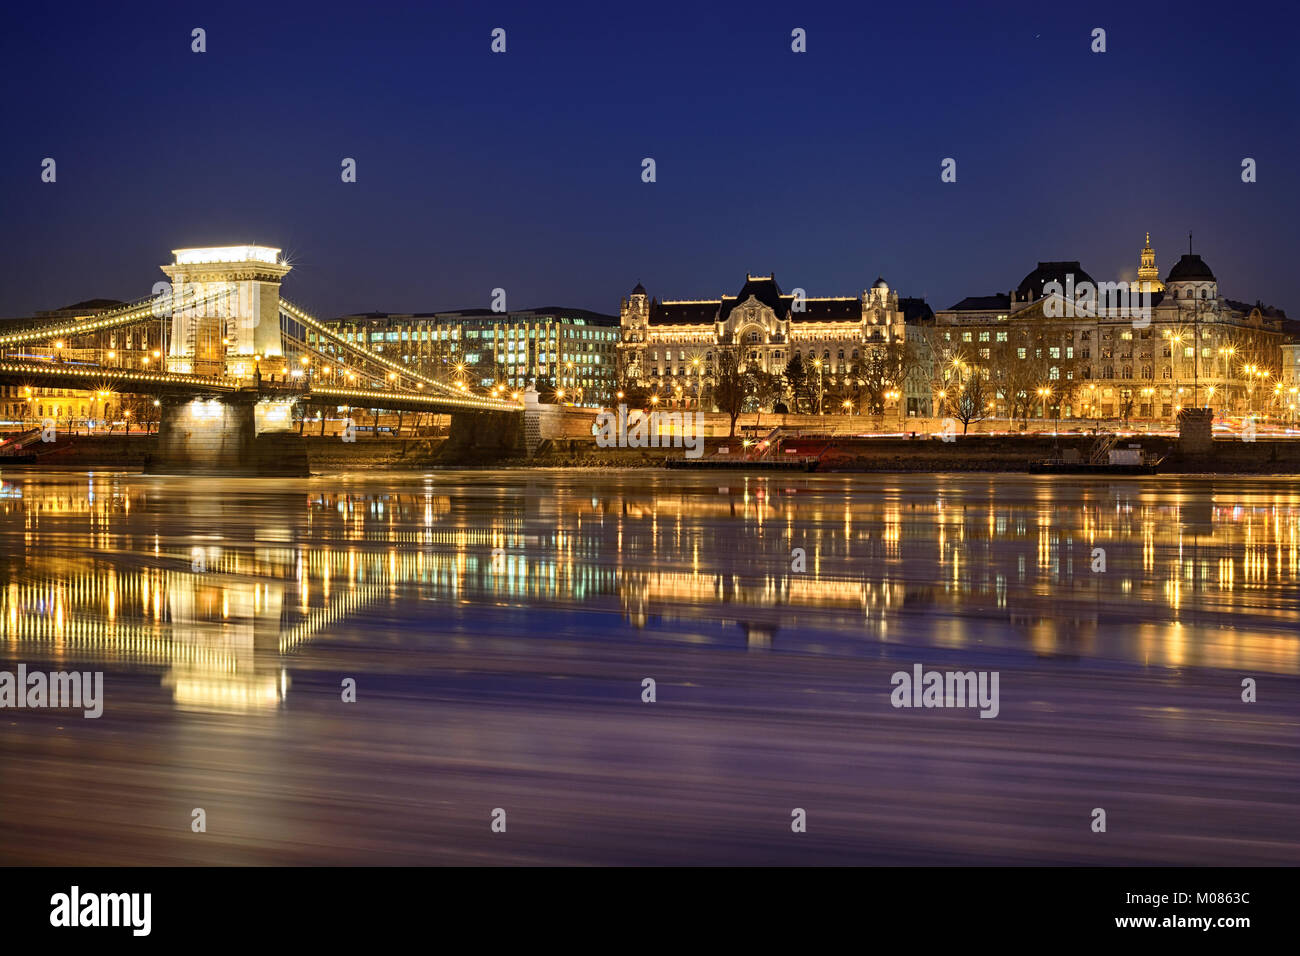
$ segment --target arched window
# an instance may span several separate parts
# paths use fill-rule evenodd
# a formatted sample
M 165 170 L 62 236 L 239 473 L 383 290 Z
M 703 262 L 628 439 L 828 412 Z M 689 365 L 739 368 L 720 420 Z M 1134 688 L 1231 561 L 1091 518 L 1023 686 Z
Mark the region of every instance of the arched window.
M 1122 370 L 1122 379 L 1132 379 L 1133 375 L 1131 366 L 1124 366 Z
M 748 341 L 752 344 L 756 344 L 758 341 L 758 334 L 757 330 L 751 330 L 748 335 Z
M 1145 379 L 1151 379 L 1153 376 L 1153 370 L 1151 366 L 1142 366 L 1142 377 Z

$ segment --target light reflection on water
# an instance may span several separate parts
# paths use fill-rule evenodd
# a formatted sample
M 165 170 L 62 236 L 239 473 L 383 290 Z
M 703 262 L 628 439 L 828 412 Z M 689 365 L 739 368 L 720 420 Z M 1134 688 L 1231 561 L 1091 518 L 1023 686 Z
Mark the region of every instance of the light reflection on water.
M 1300 496 L 1276 479 L 1058 480 L 1015 476 L 735 476 L 505 472 L 272 481 L 12 474 L 0 487 L 0 612 L 7 657 L 162 669 L 179 706 L 251 709 L 278 705 L 289 687 L 285 659 L 376 614 L 437 640 L 439 618 L 455 635 L 474 635 L 473 609 L 521 609 L 580 638 L 664 640 L 831 654 L 869 653 L 876 642 L 962 647 L 982 645 L 1047 655 L 1296 674 L 1300 666 L 1296 585 L 1300 570 Z
M 39 669 L 105 670 L 105 716 L 87 721 L 49 712 L 0 712 L 0 831 L 38 835 L 0 844 L 0 863 L 563 863 L 1285 863 L 1300 853 L 1298 554 L 1299 497 L 1286 479 L 1060 479 L 1024 476 L 810 475 L 739 478 L 729 474 L 500 471 L 334 477 L 270 481 L 9 472 L 0 486 L 0 658 Z M 1000 717 L 889 708 L 890 672 L 918 662 L 1002 671 Z M 1123 826 L 1123 839 L 1094 840 L 1086 815 L 1101 805 Z M 512 839 L 485 844 L 488 811 L 511 807 Z M 790 806 L 807 806 L 816 825 L 796 844 L 787 840 Z M 197 805 L 221 824 L 196 844 L 187 827 Z M 1260 703 L 1239 701 L 1242 676 L 1259 678 Z M 641 704 L 641 678 L 659 678 L 659 703 Z M 340 704 L 340 678 L 357 678 L 358 704 Z

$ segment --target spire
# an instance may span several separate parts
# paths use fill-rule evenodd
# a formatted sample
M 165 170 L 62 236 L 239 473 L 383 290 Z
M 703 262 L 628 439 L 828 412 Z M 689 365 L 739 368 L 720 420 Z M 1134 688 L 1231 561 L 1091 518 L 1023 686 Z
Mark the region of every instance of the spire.
M 1149 230 L 1146 234 L 1146 243 L 1141 253 L 1138 275 L 1138 292 L 1164 292 L 1164 286 L 1160 279 L 1159 271 L 1155 263 L 1155 254 L 1150 242 Z

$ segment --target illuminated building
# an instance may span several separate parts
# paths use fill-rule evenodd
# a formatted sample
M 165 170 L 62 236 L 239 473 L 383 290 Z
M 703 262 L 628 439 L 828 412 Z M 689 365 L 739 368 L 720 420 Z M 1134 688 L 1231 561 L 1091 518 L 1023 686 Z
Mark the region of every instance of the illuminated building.
M 627 382 L 671 395 L 680 387 L 690 394 L 696 387 L 707 389 L 715 384 L 715 357 L 722 348 L 738 349 L 742 363 L 771 375 L 781 375 L 796 357 L 807 373 L 821 375 L 821 387 L 827 391 L 853 384 L 874 354 L 906 348 L 910 340 L 914 350 L 925 343 L 908 334 L 908 327 L 925 323 L 933 315 L 923 299 L 900 298 L 881 277 L 859 296 L 809 297 L 800 287 L 785 293 L 772 275 L 748 275 L 738 294 L 711 299 L 654 299 L 639 282 L 621 305 L 621 365 Z M 903 383 L 909 414 L 929 414 L 928 378 L 914 387 Z
M 524 390 L 531 381 L 548 400 L 563 390 L 562 401 L 595 407 L 613 404 L 617 387 L 616 349 L 619 336 L 618 322 L 613 316 L 571 308 L 547 308 L 499 312 L 483 309 L 430 313 L 367 313 L 344 316 L 326 324 L 345 341 L 359 343 L 404 365 L 452 382 L 463 381 L 473 388 L 503 386 L 506 391 Z
M 1135 293 L 1126 306 L 1115 303 L 1077 261 L 1040 262 L 1011 293 L 969 297 L 936 314 L 934 348 L 939 360 L 935 391 L 949 392 L 975 373 L 984 379 L 993 417 L 1173 420 L 1181 408 L 1212 407 L 1218 415 L 1277 414 L 1274 391 L 1281 372 L 1281 346 L 1289 339 L 1290 323 L 1282 311 L 1258 302 L 1253 305 L 1220 296 L 1217 277 L 1201 257 L 1188 251 L 1160 283 L 1149 239 L 1141 254 L 1138 281 L 1109 284 Z M 1068 299 L 1086 281 L 1099 291 L 1094 305 Z M 1145 292 L 1150 316 L 1140 315 Z

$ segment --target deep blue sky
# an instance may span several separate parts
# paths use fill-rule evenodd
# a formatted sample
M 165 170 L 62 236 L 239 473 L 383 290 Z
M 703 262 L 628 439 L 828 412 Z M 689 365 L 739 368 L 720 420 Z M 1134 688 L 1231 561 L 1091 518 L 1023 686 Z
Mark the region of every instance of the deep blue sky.
M 1163 275 L 1185 248 L 1188 229 L 1229 297 L 1270 302 L 1300 317 L 1297 33 L 1300 9 L 1290 4 L 1128 3 L 653 3 L 636 4 L 138 3 L 8 7 L 0 43 L 5 141 L 0 153 L 0 315 L 15 316 L 96 296 L 146 296 L 173 247 L 254 241 L 283 247 L 295 265 L 284 295 L 323 314 L 486 307 L 493 287 L 505 287 L 510 308 L 559 303 L 609 312 L 638 279 L 660 297 L 712 296 L 738 290 L 748 269 L 817 295 L 858 293 L 882 273 L 895 288 L 944 308 L 963 296 L 1009 290 L 1039 259 L 1078 258 L 1097 279 L 1132 277 L 1145 230 L 1150 229 Z M 958 183 L 940 183 L 940 161 L 957 158 Z M 1258 160 L 1258 183 L 1240 182 L 1242 157 Z M 489 32 L 507 29 L 508 53 L 492 55 Z M 808 30 L 808 53 L 789 51 L 794 26 Z M 358 183 L 339 181 L 344 156 L 358 160 Z M 192 27 L 207 29 L 207 53 L 190 53 Z M 1108 53 L 1090 53 L 1090 31 L 1106 28 Z M 56 158 L 58 183 L 40 183 L 42 158 Z M 658 182 L 641 183 L 641 159 L 656 158 Z

